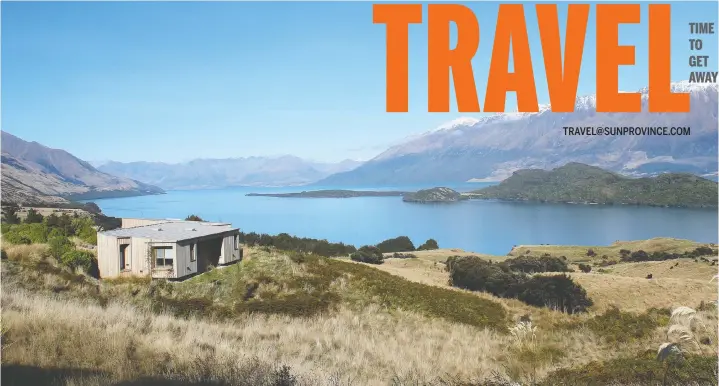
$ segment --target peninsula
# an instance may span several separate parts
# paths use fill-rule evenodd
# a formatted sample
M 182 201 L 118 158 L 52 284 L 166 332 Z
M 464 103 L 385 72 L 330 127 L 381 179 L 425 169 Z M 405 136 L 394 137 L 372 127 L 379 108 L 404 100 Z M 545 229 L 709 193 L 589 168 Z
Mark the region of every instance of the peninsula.
M 317 190 L 315 191 L 305 191 L 294 193 L 249 193 L 245 196 L 283 197 L 281 198 L 343 198 L 366 197 L 382 197 L 403 196 L 409 192 L 397 191 L 365 191 L 343 190 Z

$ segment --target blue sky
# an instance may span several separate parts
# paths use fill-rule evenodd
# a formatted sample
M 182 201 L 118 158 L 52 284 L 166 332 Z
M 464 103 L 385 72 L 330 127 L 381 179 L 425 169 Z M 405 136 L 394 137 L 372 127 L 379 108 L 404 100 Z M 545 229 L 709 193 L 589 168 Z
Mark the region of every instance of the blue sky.
M 67 150 L 85 160 L 150 161 L 178 162 L 198 158 L 220 158 L 288 154 L 316 160 L 368 159 L 408 136 L 429 130 L 454 118 L 474 115 L 457 113 L 453 89 L 450 114 L 427 113 L 426 24 L 410 26 L 410 113 L 385 113 L 385 27 L 372 22 L 372 2 L 317 3 L 183 2 L 74 3 L 2 2 L 2 129 L 20 137 Z M 717 2 L 672 2 L 672 79 L 679 80 L 689 78 L 689 21 L 717 22 Z M 636 45 L 636 66 L 620 68 L 620 90 L 634 91 L 647 85 L 647 6 L 643 5 L 642 24 L 620 26 L 620 44 Z M 469 3 L 480 21 L 480 46 L 473 62 L 480 104 L 483 98 L 499 3 Z M 539 103 L 548 103 L 546 82 L 533 5 L 525 4 Z M 594 5 L 590 13 L 579 88 L 579 95 L 594 93 Z M 717 35 L 705 35 L 703 53 L 710 56 L 710 69 L 717 71 Z M 566 3 L 560 3 L 560 29 L 564 32 Z M 516 109 L 514 93 L 507 97 L 507 110 Z

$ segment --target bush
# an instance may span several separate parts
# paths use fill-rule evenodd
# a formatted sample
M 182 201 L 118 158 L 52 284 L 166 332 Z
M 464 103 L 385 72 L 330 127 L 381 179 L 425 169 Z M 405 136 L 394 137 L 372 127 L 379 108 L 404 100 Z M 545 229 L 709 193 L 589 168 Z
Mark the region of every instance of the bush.
M 434 250 L 439 249 L 439 247 L 437 241 L 433 239 L 428 239 L 425 243 L 418 247 L 417 250 Z
M 590 257 L 596 256 L 596 252 L 593 251 L 593 249 L 588 249 L 587 253 L 586 255 Z
M 381 242 L 382 243 L 377 244 L 377 248 L 383 253 L 401 252 L 414 251 L 415 248 L 411 240 L 406 236 L 402 236 L 395 238 L 386 240 Z
M 283 233 L 276 236 L 272 236 L 267 234 L 247 233 L 240 232 L 240 241 L 249 246 L 274 247 L 281 250 L 311 253 L 324 257 L 345 256 L 358 250 L 353 246 L 342 243 L 331 243 L 326 240 L 322 240 L 307 238 L 299 238 Z
M 656 251 L 650 254 L 642 250 L 631 252 L 627 250 L 620 250 L 620 256 L 622 261 L 631 262 L 654 261 L 661 261 L 682 258 L 696 258 L 704 256 L 716 256 L 718 252 L 707 246 L 700 246 L 691 251 L 687 251 L 681 254 Z
M 49 250 L 50 255 L 57 259 L 57 260 L 61 260 L 62 256 L 73 249 L 73 245 L 67 237 L 60 235 L 54 235 L 49 238 L 48 242 Z
M 586 264 L 580 263 L 578 266 L 581 271 L 585 273 L 587 273 L 591 272 L 592 268 L 591 266 Z
M 44 218 L 42 215 L 37 212 L 34 208 L 30 208 L 24 221 L 24 222 L 28 224 L 37 223 L 42 223 Z
M 380 250 L 376 247 L 372 246 L 362 246 L 359 250 L 355 252 L 350 255 L 351 260 L 361 262 L 372 264 L 381 264 L 384 262 L 383 255 Z
M 91 252 L 78 250 L 69 250 L 61 255 L 60 262 L 67 267 L 73 270 L 77 269 L 81 269 L 87 273 L 91 273 L 93 270 L 93 266 L 96 266 L 97 264 L 95 257 Z
M 399 253 L 395 252 L 392 256 L 393 258 L 402 259 L 408 259 L 406 258 L 412 259 L 417 258 L 417 256 L 413 254 L 409 253 Z
M 520 285 L 518 300 L 531 305 L 541 307 L 543 306 L 570 314 L 585 312 L 593 305 L 593 301 L 588 298 L 586 291 L 579 285 L 573 282 L 571 278 L 565 275 L 557 275 L 555 276 L 535 276 Z
M 511 269 L 509 264 L 491 262 L 472 256 L 451 256 L 446 263 L 446 268 L 450 273 L 450 284 L 456 287 L 474 291 L 488 292 L 496 296 L 506 298 L 515 298 L 528 304 L 536 306 L 544 306 L 570 313 L 584 312 L 594 303 L 588 298 L 585 290 L 565 275 L 531 277 L 523 272 L 516 272 Z
M 506 264 L 510 270 L 528 273 L 555 272 L 570 272 L 569 268 L 565 260 L 547 255 L 544 255 L 538 258 L 531 256 L 522 256 L 505 260 L 502 264 Z
M 198 221 L 202 222 L 206 220 L 204 220 L 198 216 L 193 214 L 191 214 L 185 218 L 185 221 Z

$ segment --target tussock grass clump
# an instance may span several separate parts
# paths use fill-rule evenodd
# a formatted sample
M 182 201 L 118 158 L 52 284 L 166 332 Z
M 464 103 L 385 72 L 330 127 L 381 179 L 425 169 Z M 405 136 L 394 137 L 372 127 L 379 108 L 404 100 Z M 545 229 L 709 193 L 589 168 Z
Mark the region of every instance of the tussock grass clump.
M 625 343 L 634 341 L 651 336 L 658 327 L 667 325 L 669 319 L 670 311 L 666 309 L 661 309 L 653 308 L 643 313 L 639 314 L 621 311 L 616 307 L 612 307 L 602 313 L 584 321 L 573 322 L 559 326 L 568 329 L 587 328 L 606 342 L 611 343 Z
M 690 355 L 667 372 L 663 365 L 656 357 L 656 353 L 652 349 L 633 357 L 620 357 L 603 362 L 595 361 L 580 367 L 557 370 L 548 374 L 539 385 L 544 386 L 568 386 L 585 385 L 592 386 L 619 385 L 654 386 L 658 385 L 675 386 L 712 386 L 717 384 L 716 356 L 704 356 Z

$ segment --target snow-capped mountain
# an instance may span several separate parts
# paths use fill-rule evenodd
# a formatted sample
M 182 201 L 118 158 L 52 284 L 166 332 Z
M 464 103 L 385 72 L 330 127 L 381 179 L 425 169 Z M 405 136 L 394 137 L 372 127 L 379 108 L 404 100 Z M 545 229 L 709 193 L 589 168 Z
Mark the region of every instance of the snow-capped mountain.
M 667 171 L 684 171 L 702 175 L 713 175 L 717 173 L 717 116 L 718 104 L 716 84 L 694 84 L 683 81 L 672 84 L 673 92 L 690 92 L 691 113 L 648 113 L 647 108 L 647 89 L 642 89 L 644 113 L 596 113 L 596 96 L 592 95 L 577 97 L 575 111 L 570 113 L 554 113 L 545 105 L 537 113 L 504 113 L 475 118 L 460 118 L 391 148 L 354 170 L 333 175 L 319 183 L 329 185 L 416 184 L 442 182 L 461 182 L 473 179 L 486 180 L 501 179 L 515 170 L 527 168 L 552 168 L 571 162 L 580 162 L 631 175 L 649 175 Z M 687 126 L 691 128 L 690 136 L 595 136 L 565 135 L 564 126 L 581 127 L 638 126 Z

